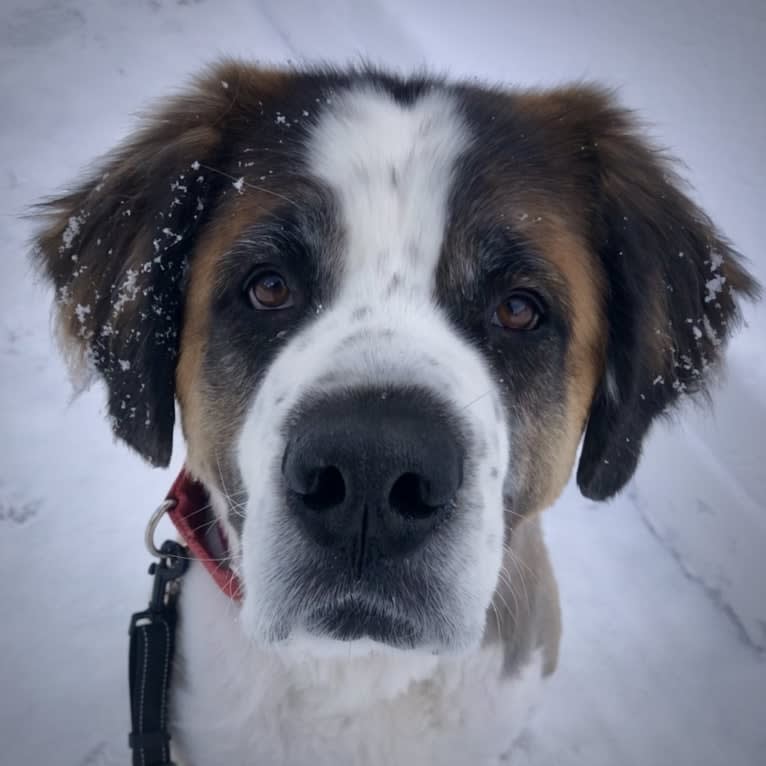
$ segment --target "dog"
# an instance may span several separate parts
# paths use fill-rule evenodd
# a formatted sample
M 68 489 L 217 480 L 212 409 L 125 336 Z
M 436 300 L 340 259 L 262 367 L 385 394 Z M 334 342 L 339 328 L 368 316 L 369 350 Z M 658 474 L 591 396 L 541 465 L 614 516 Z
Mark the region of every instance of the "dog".
M 171 711 L 174 758 L 186 765 L 491 764 L 507 757 L 557 660 L 561 624 L 557 588 L 541 532 L 539 512 L 554 503 L 574 468 L 583 495 L 601 501 L 617 494 L 633 475 L 650 425 L 688 396 L 705 393 L 740 316 L 738 302 L 759 292 L 740 256 L 688 196 L 668 159 L 648 143 L 635 119 L 608 91 L 586 83 L 547 90 L 509 90 L 425 76 L 406 78 L 373 69 L 272 69 L 227 59 L 206 70 L 181 93 L 158 104 L 141 127 L 70 192 L 45 203 L 34 258 L 54 288 L 61 338 L 73 367 L 105 383 L 113 433 L 156 467 L 171 459 L 176 402 L 179 406 L 188 473 L 204 486 L 242 591 L 238 602 L 222 594 L 197 560 L 183 581 Z

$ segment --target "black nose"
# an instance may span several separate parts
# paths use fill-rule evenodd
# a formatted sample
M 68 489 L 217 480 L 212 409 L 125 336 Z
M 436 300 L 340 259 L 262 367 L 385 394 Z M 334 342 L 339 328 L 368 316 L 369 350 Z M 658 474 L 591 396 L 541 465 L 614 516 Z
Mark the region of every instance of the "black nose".
M 365 566 L 380 559 L 401 557 L 419 548 L 451 511 L 454 499 L 462 483 L 463 455 L 459 427 L 444 405 L 427 392 L 418 390 L 384 391 L 374 389 L 339 394 L 315 400 L 294 415 L 283 462 L 289 508 L 296 514 L 309 536 L 321 546 L 346 555 L 357 577 Z

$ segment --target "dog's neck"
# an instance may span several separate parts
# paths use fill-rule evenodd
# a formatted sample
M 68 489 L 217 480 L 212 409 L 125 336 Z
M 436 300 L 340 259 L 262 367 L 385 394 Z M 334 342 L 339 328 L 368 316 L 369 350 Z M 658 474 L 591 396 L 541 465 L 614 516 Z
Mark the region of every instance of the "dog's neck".
M 184 580 L 180 608 L 177 665 L 171 701 L 172 735 L 178 761 L 184 764 L 184 752 L 195 755 L 187 763 L 310 763 L 320 766 L 380 763 L 380 753 L 390 754 L 389 763 L 481 764 L 510 746 L 528 717 L 529 707 L 536 702 L 544 658 L 542 650 L 534 650 L 509 674 L 503 646 L 497 640 L 459 657 L 442 657 L 349 645 L 324 654 L 314 642 L 311 651 L 298 640 L 279 648 L 259 647 L 247 639 L 238 622 L 241 607 L 223 594 L 198 562 L 193 562 Z M 451 725 L 461 736 L 452 741 Z

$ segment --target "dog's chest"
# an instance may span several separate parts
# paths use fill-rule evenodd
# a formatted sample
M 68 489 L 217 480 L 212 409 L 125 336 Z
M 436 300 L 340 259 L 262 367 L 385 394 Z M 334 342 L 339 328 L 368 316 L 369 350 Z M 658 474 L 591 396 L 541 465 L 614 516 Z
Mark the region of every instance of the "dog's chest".
M 469 657 L 449 660 L 423 657 L 381 656 L 345 658 L 300 659 L 257 649 L 243 641 L 235 621 L 234 606 L 217 592 L 198 566 L 193 566 L 185 579 L 182 617 L 178 639 L 178 662 L 172 699 L 173 735 L 178 761 L 186 766 L 225 763 L 229 766 L 394 766 L 400 764 L 437 764 L 441 766 L 497 763 L 500 756 L 507 752 L 527 721 L 541 685 L 541 664 L 538 656 L 513 677 L 503 677 L 501 648 L 486 648 Z

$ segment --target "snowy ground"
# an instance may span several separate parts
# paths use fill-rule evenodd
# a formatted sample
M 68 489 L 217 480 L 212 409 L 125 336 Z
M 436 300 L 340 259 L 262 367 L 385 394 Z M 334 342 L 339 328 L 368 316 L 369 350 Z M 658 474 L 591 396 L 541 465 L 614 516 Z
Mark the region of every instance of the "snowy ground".
M 146 517 L 171 481 L 172 472 L 151 471 L 122 447 L 113 444 L 100 414 L 103 392 L 93 390 L 73 402 L 49 336 L 48 296 L 34 281 L 25 260 L 30 224 L 19 217 L 25 206 L 70 180 L 86 163 L 124 135 L 138 106 L 174 87 L 202 62 L 223 53 L 280 61 L 322 58 L 341 61 L 360 55 L 405 69 L 422 64 L 460 74 L 528 84 L 587 77 L 621 86 L 624 101 L 641 109 L 659 139 L 687 161 L 698 199 L 753 262 L 758 277 L 766 279 L 762 237 L 766 168 L 762 144 L 766 129 L 766 4 L 688 0 L 681 2 L 471 2 L 244 0 L 0 0 L 0 328 L 0 611 L 0 761 L 5 764 L 84 766 L 126 763 L 127 702 L 126 661 L 128 614 L 145 602 L 147 583 L 142 535 Z M 718 396 L 717 416 L 690 411 L 681 426 L 655 434 L 636 482 L 619 500 L 605 507 L 587 503 L 571 488 L 547 516 L 548 535 L 561 586 L 566 621 L 561 665 L 544 707 L 526 738 L 519 764 L 754 766 L 766 762 L 766 449 L 766 311 L 748 312 L 750 327 L 732 346 L 729 380 Z

